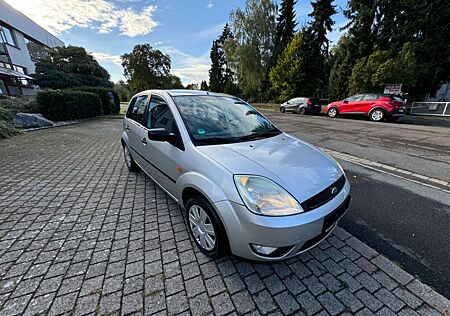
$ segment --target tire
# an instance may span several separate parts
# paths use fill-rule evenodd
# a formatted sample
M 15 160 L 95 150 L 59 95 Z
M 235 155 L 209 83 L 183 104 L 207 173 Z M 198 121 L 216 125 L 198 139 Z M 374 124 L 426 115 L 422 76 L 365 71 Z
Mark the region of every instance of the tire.
M 186 209 L 188 213 L 188 223 L 189 231 L 195 242 L 201 251 L 212 258 L 218 258 L 226 254 L 229 248 L 227 236 L 223 225 L 220 219 L 208 201 L 204 198 L 200 196 L 193 196 L 186 202 Z
M 385 117 L 385 114 L 384 110 L 380 109 L 375 109 L 370 112 L 369 117 L 371 121 L 378 122 L 382 121 Z
M 328 109 L 327 113 L 328 117 L 333 118 L 334 118 L 338 115 L 338 111 L 337 108 L 333 107 L 329 109 Z
M 131 153 L 127 145 L 125 144 L 123 144 L 123 150 L 125 162 L 129 170 L 129 171 L 134 172 L 138 171 L 139 169 L 138 165 L 137 165 L 132 157 Z
M 281 113 L 285 113 L 286 109 L 285 111 L 285 107 L 280 107 L 280 111 Z
M 297 110 L 297 114 L 302 115 L 304 115 L 306 113 L 306 109 L 303 107 L 299 107 L 298 112 Z

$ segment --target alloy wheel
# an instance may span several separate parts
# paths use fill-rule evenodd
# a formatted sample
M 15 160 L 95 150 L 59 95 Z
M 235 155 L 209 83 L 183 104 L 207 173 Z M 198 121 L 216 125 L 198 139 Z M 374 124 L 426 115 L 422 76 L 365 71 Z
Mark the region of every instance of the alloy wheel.
M 201 207 L 197 205 L 192 205 L 189 210 L 189 220 L 190 228 L 192 232 L 194 237 L 202 248 L 210 252 L 215 247 L 216 243 L 216 233 L 213 225 L 211 220 L 205 210 Z
M 337 116 L 337 112 L 336 108 L 332 108 L 328 110 L 328 116 L 333 118 Z
M 374 121 L 381 121 L 383 119 L 384 115 L 383 111 L 381 110 L 376 110 L 371 113 L 371 119 Z

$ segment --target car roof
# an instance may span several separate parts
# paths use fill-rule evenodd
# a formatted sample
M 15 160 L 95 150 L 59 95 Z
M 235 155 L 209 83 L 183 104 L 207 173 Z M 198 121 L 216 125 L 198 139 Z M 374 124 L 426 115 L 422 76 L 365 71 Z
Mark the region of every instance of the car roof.
M 154 89 L 152 90 L 148 90 L 140 92 L 135 95 L 148 94 L 165 92 L 167 93 L 171 96 L 173 97 L 178 96 L 201 96 L 206 95 L 215 96 L 219 96 L 236 97 L 234 96 L 222 93 L 218 93 L 206 91 L 199 90 L 179 89 L 172 89 L 168 90 L 158 89 Z

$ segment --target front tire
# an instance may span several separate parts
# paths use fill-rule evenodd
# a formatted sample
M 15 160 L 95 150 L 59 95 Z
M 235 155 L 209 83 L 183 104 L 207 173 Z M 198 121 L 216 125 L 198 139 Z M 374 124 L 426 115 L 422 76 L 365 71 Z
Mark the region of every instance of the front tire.
M 333 107 L 331 108 L 327 111 L 327 113 L 328 117 L 333 118 L 335 118 L 338 114 L 338 112 L 337 108 Z
M 376 109 L 372 111 L 371 111 L 369 115 L 370 120 L 375 122 L 379 122 L 383 120 L 385 116 L 385 112 L 381 109 Z
M 285 113 L 286 109 L 285 111 L 285 107 L 280 107 L 280 111 L 281 113 Z
M 138 165 L 135 162 L 131 155 L 131 153 L 127 145 L 125 144 L 123 144 L 123 150 L 125 162 L 129 170 L 129 171 L 134 172 L 138 171 L 139 169 Z
M 190 234 L 201 251 L 212 258 L 219 258 L 227 252 L 228 247 L 228 243 L 225 230 L 220 219 L 210 204 L 202 196 L 193 196 L 186 202 L 186 209 L 188 213 L 188 223 Z

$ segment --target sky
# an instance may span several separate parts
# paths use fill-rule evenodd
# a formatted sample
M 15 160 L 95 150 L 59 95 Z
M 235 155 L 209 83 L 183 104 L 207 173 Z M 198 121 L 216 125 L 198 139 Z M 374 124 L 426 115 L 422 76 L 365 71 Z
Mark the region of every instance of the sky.
M 199 83 L 203 80 L 208 80 L 208 71 L 210 67 L 209 53 L 213 39 L 219 36 L 224 26 L 229 20 L 229 13 L 238 7 L 244 8 L 245 0 L 4 0 L 12 6 L 61 39 L 65 44 L 85 47 L 111 75 L 111 79 L 115 82 L 124 78 L 120 55 L 131 52 L 135 44 L 149 43 L 153 47 L 159 49 L 170 56 L 172 61 L 172 73 L 180 77 L 184 85 L 191 83 Z M 336 43 L 341 34 L 339 28 L 346 24 L 342 11 L 346 8 L 347 0 L 334 0 L 338 13 L 334 16 L 335 30 L 328 35 L 332 43 Z M 302 27 L 308 20 L 308 15 L 312 10 L 310 1 L 299 0 L 296 7 L 298 25 Z

